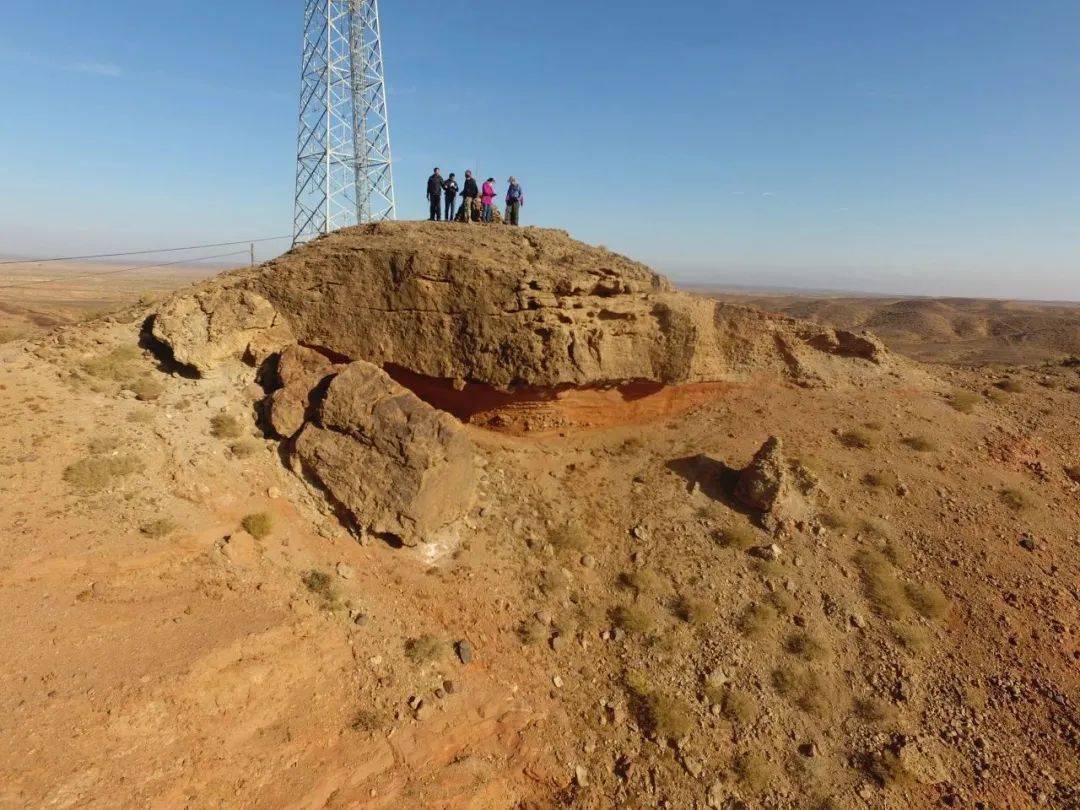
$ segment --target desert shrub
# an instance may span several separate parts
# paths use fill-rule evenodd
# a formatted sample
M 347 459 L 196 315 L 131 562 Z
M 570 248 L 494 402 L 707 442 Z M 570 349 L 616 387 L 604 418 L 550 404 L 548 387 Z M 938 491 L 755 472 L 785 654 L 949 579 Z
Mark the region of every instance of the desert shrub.
M 1013 488 L 1004 488 L 999 493 L 999 497 L 1003 504 L 1010 509 L 1016 512 L 1021 512 L 1029 509 L 1032 505 L 1031 497 L 1024 491 Z
M 854 702 L 854 710 L 856 715 L 863 720 L 876 723 L 891 722 L 896 719 L 896 710 L 892 705 L 878 698 L 870 696 L 858 697 Z
M 158 380 L 152 377 L 144 376 L 125 386 L 129 390 L 135 394 L 137 400 L 147 402 L 157 400 L 166 390 L 164 385 Z
M 769 602 L 776 610 L 781 615 L 787 616 L 795 612 L 798 608 L 798 603 L 794 596 L 788 591 L 782 588 L 778 588 L 770 593 L 768 597 Z
M 112 434 L 104 434 L 92 438 L 88 444 L 88 449 L 92 455 L 105 455 L 110 454 L 119 449 L 122 443 L 118 435 Z
M 358 710 L 350 724 L 350 727 L 353 731 L 365 733 L 369 733 L 377 731 L 382 727 L 385 721 L 385 717 L 379 712 L 369 709 Z
M 136 346 L 119 346 L 105 354 L 84 362 L 81 366 L 85 372 L 100 379 L 118 382 L 128 382 L 133 381 L 139 376 L 142 356 L 141 350 Z
M 694 725 L 694 715 L 690 706 L 680 698 L 665 693 L 649 690 L 635 692 L 635 699 L 632 704 L 641 727 L 649 734 L 662 739 L 677 739 L 686 735 Z
M 729 721 L 745 724 L 752 722 L 757 717 L 757 706 L 755 700 L 749 692 L 735 687 L 731 687 L 725 691 L 720 702 L 723 714 Z
M 802 666 L 785 665 L 773 671 L 772 680 L 774 687 L 778 693 L 809 714 L 821 715 L 828 709 L 828 702 L 825 695 L 826 687 L 822 678 L 814 671 Z
M 898 475 L 891 470 L 885 470 L 881 471 L 871 471 L 866 473 L 862 479 L 862 483 L 869 488 L 877 490 L 894 490 L 898 488 L 900 483 Z
M 822 660 L 828 657 L 830 653 L 828 647 L 823 639 L 807 631 L 796 631 L 787 637 L 785 641 L 785 650 L 789 653 L 810 661 Z
M 239 420 L 235 417 L 231 415 L 222 413 L 214 416 L 211 420 L 211 435 L 220 439 L 237 439 L 244 435 L 244 430 Z
M 856 428 L 843 432 L 840 436 L 840 442 L 846 447 L 856 449 L 868 449 L 874 446 L 876 440 L 872 432 L 862 428 Z
M 552 566 L 544 569 L 540 572 L 539 581 L 539 587 L 542 593 L 548 596 L 557 596 L 567 592 L 570 585 L 570 580 L 568 575 L 561 568 Z
M 882 552 L 865 550 L 857 554 L 855 560 L 860 570 L 862 580 L 870 602 L 881 614 L 889 618 L 899 618 L 905 611 L 907 604 L 903 587 L 897 578 L 892 565 Z
M 924 436 L 910 436 L 902 439 L 902 443 L 909 448 L 918 452 L 936 452 L 941 449 L 940 444 L 930 437 Z
M 549 637 L 549 632 L 548 628 L 533 618 L 529 618 L 522 621 L 518 627 L 516 632 L 519 639 L 522 644 L 528 646 L 532 646 L 544 643 Z
M 1021 393 L 1025 390 L 1025 386 L 1019 381 L 1013 378 L 1006 378 L 994 384 L 996 389 L 1009 393 Z
M 434 634 L 424 634 L 416 638 L 410 639 L 405 643 L 405 653 L 410 662 L 418 666 L 430 663 L 442 658 L 445 654 L 446 646 L 443 640 Z
M 722 547 L 745 551 L 760 544 L 760 539 L 755 530 L 748 526 L 739 525 L 724 528 L 718 531 L 716 535 L 717 544 Z
M 767 604 L 754 603 L 748 606 L 737 619 L 737 627 L 744 636 L 754 639 L 759 639 L 765 636 L 778 622 L 778 616 L 775 608 Z
M 302 575 L 302 581 L 307 588 L 313 593 L 323 596 L 328 596 L 332 591 L 332 579 L 331 575 L 323 571 L 317 569 L 313 569 Z
M 269 513 L 263 512 L 247 514 L 241 521 L 242 528 L 256 539 L 262 539 L 268 536 L 273 530 L 273 517 Z
M 676 617 L 689 624 L 700 624 L 709 620 L 714 612 L 714 605 L 709 601 L 690 596 L 680 595 L 675 600 L 672 606 L 672 611 Z
M 619 584 L 623 587 L 633 591 L 635 595 L 652 594 L 658 593 L 662 589 L 663 585 L 661 578 L 652 570 L 647 568 L 643 568 L 621 574 L 619 578 Z
M 611 612 L 611 619 L 614 626 L 632 635 L 648 635 L 655 627 L 656 623 L 655 618 L 651 613 L 636 605 L 629 606 L 618 606 Z
M 893 634 L 906 650 L 914 654 L 922 652 L 929 646 L 930 640 L 929 636 L 925 629 L 919 625 L 909 621 L 895 623 L 892 627 Z
M 959 412 L 966 414 L 970 414 L 974 412 L 977 406 L 982 400 L 978 395 L 968 391 L 959 390 L 952 393 L 948 401 L 950 406 Z
M 569 521 L 551 530 L 549 537 L 549 541 L 556 550 L 563 551 L 584 552 L 591 546 L 591 538 L 582 525 L 575 521 Z
M 234 443 L 230 447 L 230 452 L 234 457 L 242 459 L 248 458 L 254 455 L 261 449 L 262 445 L 255 439 L 251 438 L 247 438 Z
M 104 458 L 96 457 L 82 459 L 65 468 L 63 479 L 75 490 L 85 494 L 96 492 L 106 488 L 114 477 L 121 477 L 133 474 L 142 470 L 144 466 L 140 458 L 128 455 Z
M 910 782 L 911 777 L 897 754 L 887 749 L 880 752 L 861 758 L 861 765 L 866 774 L 877 783 L 879 787 L 886 788 Z
M 857 527 L 858 523 L 856 519 L 844 513 L 834 509 L 829 509 L 819 513 L 818 518 L 822 525 L 830 529 L 837 531 L 848 531 Z
M 143 525 L 140 530 L 143 534 L 155 539 L 161 539 L 175 532 L 178 528 L 177 523 L 169 518 L 161 518 Z
M 733 764 L 733 771 L 740 785 L 754 793 L 759 793 L 767 789 L 777 776 L 777 770 L 775 766 L 761 755 L 755 752 L 747 752 L 737 756 Z
M 890 539 L 885 542 L 881 549 L 881 553 L 891 564 L 899 569 L 909 568 L 914 563 L 911 554 L 902 546 Z
M 947 614 L 949 607 L 949 601 L 940 588 L 933 584 L 908 583 L 905 587 L 905 592 L 910 605 L 923 617 L 936 620 L 942 618 Z

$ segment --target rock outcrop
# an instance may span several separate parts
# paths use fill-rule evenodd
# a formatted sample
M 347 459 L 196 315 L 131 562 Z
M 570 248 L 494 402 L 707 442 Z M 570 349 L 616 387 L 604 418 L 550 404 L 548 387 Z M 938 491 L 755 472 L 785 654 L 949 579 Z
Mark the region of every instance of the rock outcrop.
M 741 471 L 734 492 L 735 499 L 757 513 L 762 526 L 771 531 L 778 531 L 787 524 L 807 519 L 813 514 L 806 496 L 816 487 L 816 483 L 800 465 L 787 459 L 783 453 L 781 440 L 774 436 L 768 439 L 758 451 L 747 467 Z
M 316 482 L 346 512 L 358 528 L 379 535 L 395 538 L 406 545 L 415 545 L 464 515 L 472 503 L 476 482 L 472 444 L 456 419 L 432 408 L 372 364 L 360 361 L 349 364 L 331 380 L 312 420 L 306 423 L 296 437 L 293 450 L 305 475 Z
M 155 338 L 171 348 L 175 361 L 195 369 L 202 375 L 210 374 L 228 359 L 244 359 L 257 363 L 284 347 L 295 342 L 295 337 L 289 325 L 266 299 L 251 290 L 210 286 L 191 294 L 172 298 L 159 309 L 153 320 L 152 333 Z

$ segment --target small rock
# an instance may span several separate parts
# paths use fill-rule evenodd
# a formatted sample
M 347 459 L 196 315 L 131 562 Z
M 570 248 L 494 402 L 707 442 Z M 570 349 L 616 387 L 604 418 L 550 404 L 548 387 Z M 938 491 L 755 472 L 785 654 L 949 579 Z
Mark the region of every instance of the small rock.
M 752 548 L 749 553 L 753 556 L 768 561 L 776 561 L 782 554 L 782 550 L 777 544 L 773 544 L 766 546 L 761 546 Z
M 575 780 L 577 785 L 582 788 L 588 786 L 589 782 L 588 779 L 588 771 L 582 766 L 579 765 L 575 767 Z
M 566 642 L 566 637 L 559 635 L 554 635 L 549 642 L 550 646 L 553 651 L 558 652 L 565 648 Z
M 563 687 L 564 683 L 562 679 L 559 675 L 555 675 L 552 679 L 553 684 L 557 689 L 561 689 Z
M 643 524 L 638 524 L 631 530 L 631 534 L 635 539 L 643 541 L 648 540 L 649 536 L 649 529 Z
M 370 619 L 367 613 L 357 612 L 353 619 L 355 626 L 362 627 L 367 625 Z
M 445 680 L 442 685 L 443 690 L 448 694 L 454 694 L 456 690 L 456 685 L 454 681 L 450 680 Z
M 866 620 L 862 615 L 855 613 L 850 616 L 849 620 L 851 625 L 859 629 L 864 629 L 866 626 Z
M 534 614 L 535 618 L 541 625 L 550 626 L 553 621 L 553 616 L 549 611 L 541 610 Z
M 267 491 L 267 497 L 272 500 L 276 500 L 281 498 L 282 494 L 279 488 L 275 487 L 270 487 Z
M 416 708 L 415 715 L 417 720 L 423 720 L 430 716 L 433 711 L 433 707 L 429 704 L 423 702 Z
M 442 700 L 446 695 L 445 691 L 440 687 L 435 689 L 434 694 L 437 699 Z
M 584 555 L 581 559 L 581 565 L 585 568 L 590 569 L 595 567 L 596 561 L 592 556 L 588 555 Z
M 458 657 L 462 664 L 469 664 L 473 658 L 474 652 L 472 644 L 468 641 L 463 639 L 458 641 L 455 646 Z
M 336 567 L 336 571 L 339 577 L 343 579 L 351 579 L 354 574 L 353 568 L 342 562 L 339 562 Z

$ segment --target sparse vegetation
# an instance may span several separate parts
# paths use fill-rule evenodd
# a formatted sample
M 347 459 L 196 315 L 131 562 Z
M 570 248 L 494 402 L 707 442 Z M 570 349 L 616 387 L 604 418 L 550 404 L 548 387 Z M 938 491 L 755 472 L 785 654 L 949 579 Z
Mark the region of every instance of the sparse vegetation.
M 710 619 L 714 612 L 714 605 L 707 601 L 691 596 L 681 595 L 675 599 L 672 608 L 673 612 L 676 617 L 689 624 L 695 625 L 704 623 Z
M 655 618 L 651 613 L 636 605 L 629 606 L 618 606 L 611 612 L 611 619 L 614 626 L 630 634 L 639 636 L 646 635 L 652 632 L 656 624 Z
M 316 569 L 312 569 L 304 574 L 301 579 L 305 586 L 313 593 L 329 601 L 335 598 L 333 587 L 333 581 L 331 575 L 323 571 Z
M 149 402 L 157 400 L 165 391 L 165 386 L 158 380 L 152 377 L 144 376 L 125 386 L 129 390 L 135 394 L 137 400 L 145 402 Z
M 829 707 L 825 697 L 825 685 L 823 679 L 815 672 L 803 666 L 787 665 L 774 670 L 772 677 L 774 687 L 778 693 L 809 714 L 822 715 Z
M 788 636 L 785 642 L 785 650 L 789 653 L 810 661 L 822 660 L 830 656 L 830 650 L 823 639 L 807 631 L 797 631 Z
M 879 723 L 895 721 L 896 711 L 892 705 L 875 697 L 865 696 L 857 698 L 854 702 L 854 709 L 856 716 L 869 722 Z
M 1004 505 L 1015 512 L 1020 512 L 1025 511 L 1032 506 L 1032 499 L 1027 493 L 1021 490 L 1013 488 L 1004 488 L 999 493 L 1000 499 Z
M 146 536 L 156 539 L 161 539 L 175 532 L 178 528 L 177 522 L 169 518 L 161 518 L 143 525 L 140 530 Z
M 765 636 L 778 622 L 778 616 L 775 608 L 767 604 L 751 604 L 743 611 L 737 622 L 738 629 L 744 636 L 754 639 L 759 639 Z
M 350 724 L 350 728 L 354 731 L 364 733 L 371 733 L 381 729 L 385 721 L 384 717 L 381 713 L 374 710 L 366 709 L 358 711 Z
M 149 424 L 153 422 L 155 418 L 154 412 L 148 408 L 139 408 L 128 413 L 127 421 L 136 424 Z
M 532 646 L 544 643 L 549 637 L 549 632 L 548 628 L 533 618 L 529 618 L 522 621 L 517 630 L 517 635 L 522 644 L 528 646 Z
M 118 435 L 112 434 L 104 434 L 92 438 L 88 444 L 88 448 L 91 454 L 98 456 L 111 454 L 119 449 L 121 445 L 121 441 Z
M 658 739 L 675 739 L 685 736 L 694 725 L 694 716 L 691 707 L 680 698 L 654 689 L 647 675 L 641 672 L 631 672 L 626 675 L 625 682 L 631 698 L 631 706 L 642 729 Z
M 405 654 L 409 661 L 418 666 L 426 665 L 442 658 L 446 650 L 445 642 L 438 636 L 431 634 L 424 634 L 416 638 L 410 639 L 405 643 Z
M 982 398 L 971 392 L 963 390 L 957 390 L 951 394 L 948 401 L 950 406 L 961 413 L 970 414 L 976 410 L 978 404 L 982 402 Z
M 105 380 L 123 383 L 133 382 L 141 373 L 141 366 L 142 352 L 137 346 L 118 346 L 106 354 L 87 361 L 82 364 L 83 371 L 92 376 Z
M 587 551 L 591 544 L 591 538 L 582 525 L 576 521 L 569 521 L 552 530 L 549 536 L 549 542 L 558 551 L 581 553 Z
M 846 447 L 856 449 L 868 449 L 874 446 L 875 442 L 875 436 L 869 430 L 862 428 L 855 428 L 840 434 L 840 442 Z
M 936 452 L 941 449 L 940 444 L 932 438 L 925 436 L 910 436 L 902 439 L 902 443 L 909 448 L 918 452 Z
M 794 596 L 788 591 L 782 588 L 778 588 L 769 594 L 768 599 L 770 603 L 780 615 L 786 616 L 795 612 L 798 608 L 798 603 Z
M 738 755 L 733 764 L 733 771 L 741 786 L 754 793 L 760 793 L 770 786 L 777 776 L 777 770 L 775 766 L 761 755 L 755 752 L 749 752 Z
M 1006 378 L 994 384 L 996 389 L 1013 394 L 1021 393 L 1025 390 L 1025 386 L 1019 381 L 1013 378 Z
M 856 562 L 860 570 L 867 595 L 875 609 L 888 618 L 898 618 L 903 615 L 907 606 L 904 590 L 896 576 L 894 568 L 885 555 L 877 551 L 865 550 L 856 555 Z
M 144 466 L 140 458 L 127 455 L 104 458 L 92 457 L 79 460 L 66 468 L 63 475 L 64 480 L 75 490 L 85 495 L 105 489 L 115 477 L 123 477 L 141 471 Z
M 243 428 L 239 420 L 235 417 L 231 415 L 222 413 L 214 416 L 211 420 L 211 435 L 220 439 L 237 439 L 243 436 L 244 432 Z
M 925 618 L 935 620 L 943 618 L 948 612 L 949 606 L 949 600 L 937 585 L 930 584 L 908 583 L 905 587 L 905 592 L 909 602 L 916 611 Z
M 661 579 L 653 570 L 646 568 L 642 568 L 629 572 L 625 572 L 619 576 L 619 585 L 632 591 L 638 596 L 649 594 L 655 594 L 661 591 L 663 584 Z
M 741 551 L 745 551 L 761 543 L 755 530 L 748 526 L 740 525 L 723 528 L 716 533 L 717 544 L 725 548 L 730 548 Z
M 929 646 L 930 639 L 928 634 L 924 628 L 913 622 L 905 621 L 896 623 L 892 627 L 895 638 L 910 652 L 916 654 L 921 652 Z
M 850 516 L 835 509 L 829 509 L 820 513 L 818 518 L 822 525 L 835 531 L 847 531 L 853 529 L 857 526 L 856 520 Z
M 900 482 L 897 474 L 891 470 L 885 470 L 881 471 L 871 471 L 866 473 L 862 479 L 863 484 L 869 488 L 877 490 L 896 490 L 899 486 Z
M 757 706 L 753 697 L 749 692 L 735 687 L 726 689 L 721 700 L 722 713 L 729 721 L 744 724 L 752 722 L 757 717 Z
M 248 458 L 254 455 L 261 449 L 262 445 L 255 439 L 251 438 L 247 438 L 234 443 L 230 447 L 230 451 L 234 457 L 242 459 Z
M 259 512 L 246 515 L 241 522 L 242 527 L 246 531 L 253 537 L 260 540 L 268 536 L 273 530 L 273 517 L 269 513 L 263 512 Z

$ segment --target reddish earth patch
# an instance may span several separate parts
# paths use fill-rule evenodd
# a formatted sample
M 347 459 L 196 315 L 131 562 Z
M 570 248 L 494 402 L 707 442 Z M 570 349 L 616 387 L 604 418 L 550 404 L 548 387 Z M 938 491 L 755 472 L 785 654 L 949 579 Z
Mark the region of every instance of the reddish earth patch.
M 668 386 L 658 383 L 639 381 L 604 387 L 519 388 L 512 391 L 501 391 L 493 387 L 476 383 L 455 384 L 452 380 L 427 377 L 396 366 L 387 366 L 386 371 L 396 381 L 436 408 L 449 412 L 463 422 L 488 429 L 514 435 L 545 433 L 564 429 L 599 428 L 656 421 L 714 401 L 735 388 L 736 384 L 729 382 L 713 382 Z

